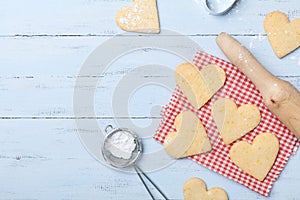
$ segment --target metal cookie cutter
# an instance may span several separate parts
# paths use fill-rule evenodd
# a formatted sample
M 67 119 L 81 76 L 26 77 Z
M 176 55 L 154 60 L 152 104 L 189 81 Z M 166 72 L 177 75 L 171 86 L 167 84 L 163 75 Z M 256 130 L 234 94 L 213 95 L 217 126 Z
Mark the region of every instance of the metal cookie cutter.
M 205 9 L 210 13 L 208 14 L 215 15 L 221 15 L 226 13 L 233 8 L 233 7 L 238 0 L 203 0 L 203 2 Z

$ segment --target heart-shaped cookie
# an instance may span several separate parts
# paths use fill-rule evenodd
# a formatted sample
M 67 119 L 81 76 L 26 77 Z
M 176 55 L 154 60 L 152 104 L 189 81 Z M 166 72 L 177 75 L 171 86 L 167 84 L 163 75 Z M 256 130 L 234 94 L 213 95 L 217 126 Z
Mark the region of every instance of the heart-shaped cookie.
M 212 113 L 213 118 L 216 124 L 222 138 L 225 144 L 229 144 L 243 136 L 255 128 L 259 124 L 260 120 L 260 111 L 256 106 L 248 104 L 243 105 L 238 108 L 234 102 L 230 99 L 224 98 L 220 98 L 213 104 Z
M 216 65 L 208 65 L 200 71 L 196 66 L 190 63 L 183 63 L 176 68 L 175 73 L 175 79 L 177 84 L 188 99 L 192 106 L 198 109 L 202 107 L 224 84 L 226 77 L 225 72 L 221 68 Z
M 276 136 L 270 133 L 260 133 L 253 141 L 252 145 L 245 141 L 241 141 L 236 143 L 231 147 L 230 152 L 230 157 L 233 162 L 234 163 L 243 170 L 262 182 L 272 167 L 275 160 L 277 156 L 279 149 L 279 142 Z
M 175 158 L 180 158 L 187 157 L 193 155 L 207 152 L 211 150 L 211 145 L 205 129 L 201 122 L 195 114 L 190 111 L 183 111 L 177 116 L 175 120 L 174 125 L 177 131 L 178 132 L 170 132 L 166 137 L 164 143 L 164 148 L 167 153 L 171 156 Z
M 185 182 L 183 189 L 184 196 L 184 200 L 228 200 L 228 198 L 227 194 L 223 189 L 216 187 L 209 190 L 206 189 L 206 185 L 204 181 L 198 178 L 192 178 Z
M 281 58 L 285 56 L 296 49 L 300 46 L 300 18 L 294 20 L 290 22 L 288 18 L 285 13 L 280 12 L 276 11 L 277 12 L 272 12 L 267 15 L 264 21 L 264 27 L 270 43 L 277 57 Z
M 116 17 L 116 22 L 118 26 L 122 29 L 126 31 L 136 32 L 149 33 L 158 33 L 160 32 L 159 23 L 158 13 L 157 9 L 156 0 L 132 0 L 132 7 L 124 7 L 119 10 L 118 11 Z

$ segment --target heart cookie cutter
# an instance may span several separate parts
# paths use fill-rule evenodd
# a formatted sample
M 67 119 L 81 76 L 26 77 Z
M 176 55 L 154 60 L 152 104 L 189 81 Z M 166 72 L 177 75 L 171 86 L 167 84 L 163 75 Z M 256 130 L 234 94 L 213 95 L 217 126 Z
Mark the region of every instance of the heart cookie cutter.
M 221 15 L 225 14 L 234 7 L 234 6 L 238 0 L 207 0 L 203 0 L 203 4 L 205 8 L 208 12 L 209 14 L 214 15 Z

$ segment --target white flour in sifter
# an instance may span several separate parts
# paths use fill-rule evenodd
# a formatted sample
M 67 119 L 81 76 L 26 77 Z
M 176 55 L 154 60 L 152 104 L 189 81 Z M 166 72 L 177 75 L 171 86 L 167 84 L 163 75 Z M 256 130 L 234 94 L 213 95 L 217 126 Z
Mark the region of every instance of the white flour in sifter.
M 136 147 L 136 145 L 134 137 L 130 134 L 126 132 L 122 131 L 119 131 L 114 134 L 109 138 L 108 139 L 106 145 L 107 150 L 111 152 L 115 157 L 119 158 L 128 159 L 131 157 L 132 153 Z

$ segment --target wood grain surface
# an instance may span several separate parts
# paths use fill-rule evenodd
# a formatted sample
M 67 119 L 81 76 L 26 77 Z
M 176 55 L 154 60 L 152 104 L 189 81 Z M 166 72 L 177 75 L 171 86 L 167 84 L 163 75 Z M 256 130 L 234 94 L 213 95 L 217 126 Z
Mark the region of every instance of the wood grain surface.
M 156 86 L 144 87 L 134 93 L 128 102 L 120 101 L 128 104 L 129 116 L 114 116 L 111 104 L 113 92 L 119 80 L 126 76 L 148 80 L 169 80 L 174 78 L 163 74 L 153 75 L 144 73 L 134 74 L 129 73 L 136 67 L 151 63 L 163 64 L 173 69 L 182 62 L 182 59 L 150 47 L 120 57 L 105 73 L 101 74 L 101 81 L 97 86 L 95 96 L 95 116 L 74 116 L 73 105 L 73 96 L 75 81 L 79 79 L 83 80 L 79 87 L 85 90 L 91 90 L 84 80 L 98 79 L 94 75 L 80 76 L 79 71 L 84 62 L 93 50 L 104 42 L 123 32 L 115 23 L 115 15 L 118 9 L 131 4 L 131 0 L 11 0 L 7 1 L 1 0 L 0 5 L 0 167 L 0 199 L 95 199 L 138 200 L 150 198 L 136 174 L 114 170 L 96 161 L 85 149 L 77 136 L 78 130 L 74 119 L 87 120 L 97 120 L 102 129 L 108 124 L 114 124 L 116 119 L 125 123 L 132 120 L 137 126 L 145 126 L 153 122 L 158 125 L 161 119 L 159 109 L 152 109 L 157 105 L 162 106 L 168 102 L 172 91 Z M 300 91 L 300 49 L 295 51 L 280 61 L 273 52 L 263 29 L 263 20 L 267 13 L 277 10 L 287 13 L 290 19 L 300 18 L 300 0 L 240 0 L 228 14 L 223 16 L 211 16 L 204 10 L 201 0 L 157 0 L 161 28 L 178 32 L 191 38 L 207 53 L 226 59 L 215 42 L 216 35 L 223 31 L 232 34 L 253 53 L 262 64 L 275 75 L 290 82 Z M 225 189 L 232 200 L 270 199 L 274 200 L 289 199 L 300 200 L 300 159 L 298 154 L 292 157 L 273 189 L 269 198 L 265 198 L 246 188 L 187 159 L 179 160 L 164 168 L 148 174 L 171 199 L 183 199 L 182 187 L 185 181 L 192 177 L 198 177 L 206 181 L 208 188 L 217 186 Z M 154 128 L 145 141 L 145 149 L 149 152 L 163 147 L 150 138 L 155 132 Z M 135 37 L 148 37 L 137 34 Z M 126 89 L 126 84 L 120 88 Z M 83 104 L 81 110 L 86 109 Z

